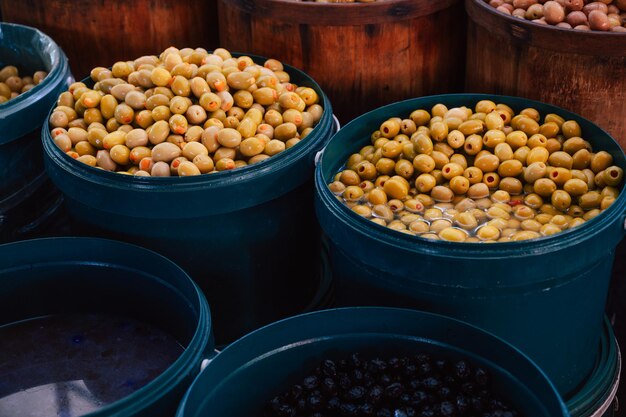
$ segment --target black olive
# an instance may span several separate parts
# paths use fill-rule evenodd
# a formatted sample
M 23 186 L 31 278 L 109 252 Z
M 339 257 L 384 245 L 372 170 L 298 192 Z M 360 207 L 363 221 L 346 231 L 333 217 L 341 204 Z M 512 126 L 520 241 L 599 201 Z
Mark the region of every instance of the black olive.
M 400 397 L 404 392 L 404 388 L 402 384 L 400 383 L 395 383 L 388 385 L 385 389 L 385 397 L 390 400 L 393 400 L 401 398 Z
M 322 373 L 326 376 L 329 377 L 335 377 L 337 373 L 337 367 L 334 361 L 330 360 L 324 360 L 321 366 Z
M 352 386 L 347 392 L 345 396 L 345 399 L 351 402 L 354 402 L 360 400 L 365 396 L 367 391 L 364 387 L 360 386 Z
M 457 416 L 457 410 L 455 406 L 452 402 L 447 401 L 443 401 L 439 406 L 439 411 L 442 417 L 453 417 Z
M 304 389 L 309 390 L 313 390 L 318 387 L 319 383 L 319 380 L 317 376 L 313 375 L 304 378 L 302 385 L 303 385 Z
M 450 361 L 421 353 L 412 357 L 393 356 L 388 359 L 382 358 L 364 359 L 356 353 L 345 359 L 322 361 L 314 371 L 282 394 L 274 397 L 268 402 L 264 417 L 457 417 L 469 416 L 492 417 L 519 417 L 518 413 L 491 392 L 490 376 L 485 369 L 478 367 L 474 368 L 465 360 Z
M 455 372 L 454 372 L 456 377 L 461 380 L 465 380 L 469 378 L 471 375 L 471 370 L 468 363 L 465 361 L 461 360 L 461 361 L 456 362 L 454 368 L 455 368 Z

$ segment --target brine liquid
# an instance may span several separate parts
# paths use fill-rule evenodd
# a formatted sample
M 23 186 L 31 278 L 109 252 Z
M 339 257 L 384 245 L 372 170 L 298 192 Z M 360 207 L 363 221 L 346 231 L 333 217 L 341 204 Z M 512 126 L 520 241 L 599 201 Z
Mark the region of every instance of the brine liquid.
M 184 349 L 175 338 L 154 326 L 123 317 L 101 314 L 73 314 L 48 316 L 6 325 L 0 327 L 0 417 L 77 417 L 94 411 L 133 393 L 158 376 L 180 356 Z

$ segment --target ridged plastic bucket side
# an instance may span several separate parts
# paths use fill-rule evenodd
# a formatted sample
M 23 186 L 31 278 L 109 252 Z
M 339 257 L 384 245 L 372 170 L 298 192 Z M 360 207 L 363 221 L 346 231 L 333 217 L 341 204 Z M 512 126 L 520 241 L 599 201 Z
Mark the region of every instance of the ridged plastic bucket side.
M 185 390 L 199 371 L 202 360 L 213 355 L 213 340 L 209 307 L 202 293 L 185 272 L 164 257 L 136 246 L 102 239 L 64 238 L 50 238 L 0 245 L 0 324 L 7 324 L 31 318 L 64 313 L 109 313 L 128 317 L 152 324 L 172 334 L 186 348 L 177 360 L 156 378 L 132 394 L 89 414 L 88 417 L 170 417 Z

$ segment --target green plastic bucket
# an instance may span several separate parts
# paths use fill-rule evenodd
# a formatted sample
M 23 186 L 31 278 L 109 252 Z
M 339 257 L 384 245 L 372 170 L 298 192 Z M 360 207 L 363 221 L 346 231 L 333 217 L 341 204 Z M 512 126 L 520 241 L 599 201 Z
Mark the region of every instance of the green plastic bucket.
M 155 253 L 133 245 L 103 239 L 81 238 L 50 238 L 32 240 L 0 245 L 0 326 L 49 315 L 71 313 L 102 313 L 120 315 L 154 325 L 174 336 L 185 349 L 175 362 L 156 378 L 132 394 L 86 415 L 90 417 L 171 417 L 184 392 L 200 370 L 202 361 L 213 354 L 213 340 L 209 307 L 201 291 L 183 270 L 167 259 Z M 54 381 L 40 381 L 44 384 Z
M 45 70 L 50 74 L 38 85 L 29 91 L 0 105 L 0 242 L 18 239 L 34 235 L 48 222 L 47 214 L 59 207 L 56 202 L 60 194 L 45 177 L 39 131 L 45 121 L 51 106 L 56 102 L 58 95 L 67 88 L 72 79 L 66 56 L 60 47 L 48 36 L 37 29 L 21 25 L 0 22 L 0 67 L 7 65 L 16 65 L 22 75 L 31 74 L 39 70 Z M 32 233 L 25 233 L 24 227 Z
M 626 169 L 626 159 L 618 144 L 599 127 L 579 116 L 553 106 L 521 98 L 492 95 L 460 94 L 424 97 L 392 104 L 363 115 L 343 127 L 331 140 L 321 155 L 316 170 L 316 209 L 319 221 L 329 240 L 331 261 L 336 287 L 337 305 L 385 305 L 417 308 L 451 316 L 476 325 L 501 337 L 527 353 L 546 373 L 564 397 L 572 394 L 587 379 L 593 368 L 602 331 L 603 317 L 615 248 L 624 235 L 624 214 L 626 210 L 626 194 L 622 193 L 604 213 L 580 227 L 531 241 L 484 244 L 431 241 L 389 230 L 360 217 L 337 200 L 326 186 L 350 155 L 369 142 L 371 133 L 388 117 L 408 115 L 413 109 L 430 108 L 438 102 L 450 107 L 474 105 L 483 98 L 508 105 L 518 112 L 527 107 L 536 108 L 541 114 L 554 113 L 579 122 L 585 138 L 596 148 L 612 153 L 616 164 Z
M 313 87 L 323 100 L 324 113 L 318 125 L 300 144 L 262 162 L 231 171 L 193 177 L 130 177 L 100 170 L 78 163 L 58 149 L 51 139 L 47 126 L 42 129 L 45 165 L 49 176 L 64 195 L 76 234 L 109 237 L 137 244 L 165 255 L 186 270 L 204 291 L 215 315 L 214 330 L 219 343 L 227 343 L 262 325 L 303 311 L 316 292 L 319 263 L 319 227 L 315 220 L 312 177 L 315 155 L 331 137 L 334 129 L 331 104 L 316 83 L 304 73 L 292 67 L 285 66 L 294 83 Z M 253 57 L 256 62 L 264 62 L 264 58 Z
M 619 384 L 622 364 L 620 351 L 610 323 L 606 318 L 603 332 L 601 337 L 599 353 L 593 371 L 583 386 L 572 396 L 566 399 L 566 404 L 573 417 L 614 417 L 616 408 L 616 395 Z
M 491 373 L 498 394 L 512 403 L 524 416 L 541 417 L 570 416 L 557 391 L 545 375 L 529 358 L 512 346 L 496 337 L 468 324 L 443 316 L 412 310 L 366 307 L 329 310 L 294 317 L 269 325 L 250 334 L 230 345 L 213 359 L 193 383 L 180 405 L 177 417 L 203 417 L 222 416 L 237 417 L 260 416 L 264 406 L 274 395 L 300 380 L 306 371 L 326 357 L 337 358 L 356 351 L 363 353 L 382 354 L 389 352 L 423 352 L 445 357 L 464 357 L 487 368 Z

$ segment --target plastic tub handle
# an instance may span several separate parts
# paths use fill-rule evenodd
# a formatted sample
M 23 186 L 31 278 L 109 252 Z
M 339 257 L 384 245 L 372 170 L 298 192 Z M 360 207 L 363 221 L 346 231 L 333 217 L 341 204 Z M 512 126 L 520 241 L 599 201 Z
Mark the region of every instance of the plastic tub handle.
M 214 349 L 212 355 L 207 358 L 203 359 L 200 364 L 200 374 L 211 362 L 211 361 L 215 359 L 215 357 L 221 352 L 217 349 Z
M 332 137 L 332 135 L 324 145 L 321 150 L 316 153 L 314 161 L 314 165 L 317 167 L 318 164 L 324 151 L 326 146 Z M 334 123 L 335 130 L 334 133 L 336 133 L 341 129 L 341 125 L 337 117 L 333 114 L 332 116 Z
M 321 150 L 316 153 L 314 162 L 316 167 L 318 166 L 319 162 L 320 161 L 323 154 L 323 152 L 325 148 L 322 148 Z M 625 220 L 625 229 L 626 227 L 626 218 Z
M 339 131 L 341 129 L 341 125 L 337 117 L 333 113 L 333 118 L 336 130 L 336 132 L 335 133 Z
M 208 366 L 211 361 L 211 359 L 203 359 L 200 365 L 200 372 L 201 372 Z

